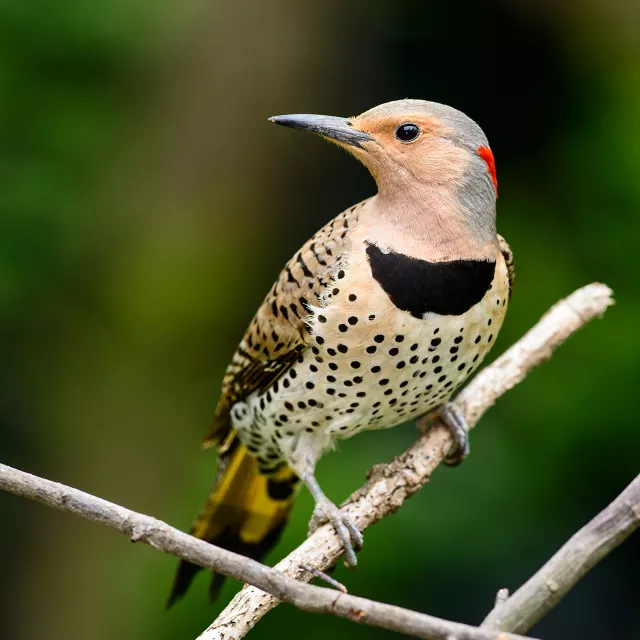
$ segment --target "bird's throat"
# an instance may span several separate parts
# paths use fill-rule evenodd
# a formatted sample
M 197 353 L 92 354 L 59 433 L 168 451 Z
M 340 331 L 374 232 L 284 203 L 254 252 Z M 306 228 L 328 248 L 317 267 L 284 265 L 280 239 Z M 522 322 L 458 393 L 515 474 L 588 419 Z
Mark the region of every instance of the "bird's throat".
M 360 216 L 366 218 L 367 240 L 383 248 L 414 258 L 431 262 L 443 262 L 463 259 L 494 260 L 497 252 L 497 236 L 493 227 L 487 228 L 473 224 L 474 216 L 470 214 L 454 192 L 445 185 L 421 185 L 420 189 L 414 187 L 403 194 L 393 193 L 380 193 L 369 201 L 367 209 Z

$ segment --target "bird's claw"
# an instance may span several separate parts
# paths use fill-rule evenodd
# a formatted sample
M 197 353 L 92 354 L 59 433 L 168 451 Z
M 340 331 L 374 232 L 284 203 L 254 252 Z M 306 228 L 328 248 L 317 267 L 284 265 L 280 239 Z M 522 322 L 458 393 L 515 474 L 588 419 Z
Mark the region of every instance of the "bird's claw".
M 359 551 L 363 545 L 363 536 L 361 532 L 348 514 L 341 510 L 327 498 L 323 498 L 316 503 L 313 516 L 309 530 L 313 531 L 319 526 L 327 522 L 331 523 L 345 551 L 346 561 L 349 566 L 353 568 L 357 565 L 356 551 Z
M 448 402 L 443 404 L 431 414 L 427 418 L 427 426 L 429 426 L 438 418 L 449 430 L 453 439 L 453 443 L 443 462 L 449 466 L 457 466 L 470 454 L 469 431 L 468 426 L 465 419 L 460 410 L 454 402 Z

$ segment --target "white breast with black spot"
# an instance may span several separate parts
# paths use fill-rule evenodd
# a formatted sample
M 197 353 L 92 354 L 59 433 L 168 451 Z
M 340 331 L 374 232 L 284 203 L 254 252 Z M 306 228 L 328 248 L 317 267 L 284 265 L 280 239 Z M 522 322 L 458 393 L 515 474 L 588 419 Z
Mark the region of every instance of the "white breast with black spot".
M 460 316 L 441 316 L 427 313 L 421 320 L 395 308 L 385 295 L 350 285 L 348 273 L 329 307 L 313 309 L 313 342 L 294 365 L 264 393 L 255 393 L 231 411 L 233 423 L 244 443 L 267 466 L 278 463 L 281 440 L 294 437 L 301 430 L 330 434 L 335 439 L 349 437 L 363 430 L 391 427 L 423 415 L 448 400 L 457 387 L 477 368 L 492 345 L 505 315 L 508 295 L 508 283 L 505 263 L 500 260 L 490 289 L 481 301 Z

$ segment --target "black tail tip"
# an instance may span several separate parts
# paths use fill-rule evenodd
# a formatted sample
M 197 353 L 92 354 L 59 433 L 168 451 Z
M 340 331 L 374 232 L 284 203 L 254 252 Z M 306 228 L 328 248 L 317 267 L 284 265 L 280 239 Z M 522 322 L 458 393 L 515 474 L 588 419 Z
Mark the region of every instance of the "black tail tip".
M 170 595 L 167 599 L 164 607 L 165 611 L 168 611 L 178 600 L 182 598 L 182 594 L 178 594 L 173 591 L 172 591 Z
M 174 603 L 181 599 L 186 593 L 195 575 L 201 568 L 196 565 L 185 561 L 181 561 L 178 568 L 170 594 L 165 605 L 165 610 L 170 609 Z
M 213 605 L 219 596 L 225 581 L 225 576 L 220 574 L 214 573 L 209 587 L 209 603 Z
M 186 561 L 182 561 L 179 566 L 171 592 L 165 604 L 165 610 L 169 610 L 175 603 L 183 598 L 190 586 L 195 576 L 202 568 Z M 209 589 L 209 602 L 212 604 L 217 600 L 225 580 L 225 576 L 217 573 L 213 573 Z

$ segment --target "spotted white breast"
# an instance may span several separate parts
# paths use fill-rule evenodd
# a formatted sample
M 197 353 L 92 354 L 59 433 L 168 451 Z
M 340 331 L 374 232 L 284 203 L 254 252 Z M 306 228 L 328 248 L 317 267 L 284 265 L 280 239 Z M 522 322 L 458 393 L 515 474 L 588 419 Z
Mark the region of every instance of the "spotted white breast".
M 371 278 L 371 268 L 364 245 L 360 252 L 351 256 L 351 263 L 338 271 L 322 297 L 321 306 L 311 308 L 310 324 L 313 338 L 311 346 L 298 357 L 298 361 L 264 393 L 256 392 L 234 407 L 231 414 L 234 428 L 265 470 L 276 467 L 283 458 L 281 447 L 303 429 L 324 436 L 325 448 L 330 448 L 335 439 L 349 437 L 363 430 L 391 427 L 423 415 L 445 402 L 482 361 L 493 343 L 505 316 L 509 293 L 508 271 L 503 257 L 498 251 L 492 281 L 481 300 L 459 315 L 442 315 L 428 311 L 419 318 L 398 308 L 378 282 Z

